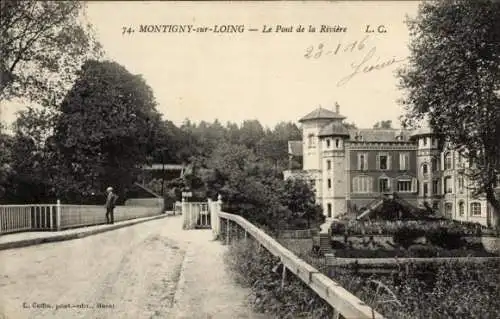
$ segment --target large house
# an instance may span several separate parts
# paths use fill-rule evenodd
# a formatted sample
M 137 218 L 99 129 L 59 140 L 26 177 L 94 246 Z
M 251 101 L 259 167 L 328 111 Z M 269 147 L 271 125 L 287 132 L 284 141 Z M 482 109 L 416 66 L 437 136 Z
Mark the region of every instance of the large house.
M 338 103 L 335 111 L 320 107 L 298 120 L 302 125 L 303 136 L 302 141 L 289 141 L 289 150 L 291 162 L 297 157 L 302 158 L 302 167 L 285 171 L 285 178 L 300 177 L 310 180 L 315 190 L 317 202 L 321 205 L 327 218 L 331 218 L 347 212 L 358 212 L 370 206 L 375 201 L 385 195 L 397 193 L 398 197 L 416 206 L 425 207 L 441 212 L 446 216 L 458 220 L 476 222 L 486 225 L 491 215 L 491 209 L 484 197 L 473 197 L 463 170 L 467 165 L 465 160 L 454 151 L 438 151 L 438 142 L 429 127 L 425 126 L 415 131 L 392 129 L 348 129 L 343 123 L 345 117 L 340 114 Z

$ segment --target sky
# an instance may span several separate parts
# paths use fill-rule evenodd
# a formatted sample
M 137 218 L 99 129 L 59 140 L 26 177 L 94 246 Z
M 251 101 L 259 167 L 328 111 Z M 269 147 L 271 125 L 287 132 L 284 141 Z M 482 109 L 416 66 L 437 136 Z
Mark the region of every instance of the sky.
M 162 117 L 180 125 L 185 118 L 198 122 L 202 120 L 211 122 L 216 119 L 224 123 L 230 121 L 239 123 L 248 119 L 257 119 L 263 124 L 271 127 L 281 121 L 297 122 L 301 117 L 318 107 L 334 109 L 336 103 L 340 104 L 340 113 L 362 128 L 371 127 L 378 121 L 391 120 L 396 124 L 404 109 L 396 102 L 404 93 L 397 88 L 396 69 L 404 65 L 408 52 L 408 29 L 404 22 L 406 14 L 413 16 L 417 13 L 418 1 L 384 1 L 287 2 L 250 2 L 246 3 L 216 2 L 94 2 L 88 3 L 86 14 L 109 58 L 126 67 L 131 73 L 142 74 L 147 83 L 153 89 Z M 140 32 L 141 25 L 191 25 L 196 28 L 219 28 L 224 25 L 242 25 L 245 31 L 236 33 L 194 32 Z M 11 122 L 16 109 L 3 107 L 2 121 Z M 322 25 L 347 28 L 346 32 L 319 32 Z M 284 30 L 291 27 L 294 32 L 275 32 L 278 25 Z M 375 31 L 380 24 L 384 26 L 385 34 Z M 309 25 L 316 27 L 316 32 L 309 32 Z M 366 33 L 367 24 L 375 32 Z M 297 32 L 298 26 L 304 26 L 304 32 Z M 122 34 L 124 28 L 135 32 Z M 264 33 L 264 29 L 273 31 Z

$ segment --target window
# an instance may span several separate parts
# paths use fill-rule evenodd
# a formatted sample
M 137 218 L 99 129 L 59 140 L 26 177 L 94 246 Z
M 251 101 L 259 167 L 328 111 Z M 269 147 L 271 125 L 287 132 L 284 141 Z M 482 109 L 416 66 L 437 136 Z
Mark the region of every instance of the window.
M 407 153 L 400 153 L 400 170 L 408 170 L 409 168 L 409 154 Z
M 472 203 L 470 204 L 471 212 L 471 216 L 481 216 L 481 204 L 476 202 L 477 203 Z
M 331 186 L 331 181 L 330 177 L 327 181 L 328 187 L 330 190 Z
M 450 177 L 446 177 L 444 181 L 445 181 L 445 193 L 453 193 L 453 191 L 452 178 Z
M 459 204 L 459 216 L 464 216 L 465 214 L 465 205 L 463 201 L 460 201 Z
M 335 144 L 336 142 L 336 148 L 340 147 L 339 146 L 339 139 L 336 139 Z
M 364 153 L 360 153 L 359 155 L 358 153 L 358 170 L 362 170 L 363 171 L 368 169 L 367 156 L 368 155 Z
M 439 202 L 435 201 L 434 200 L 432 207 L 433 211 L 438 211 L 439 209 Z
M 328 149 L 330 146 L 330 139 L 326 139 L 326 145 Z
M 445 203 L 445 216 L 451 217 L 452 215 L 453 204 L 451 203 Z
M 378 169 L 383 170 L 388 170 L 390 167 L 390 156 L 386 154 L 380 154 L 378 155 L 377 156 L 377 165 Z
M 390 186 L 389 179 L 387 178 L 380 178 L 379 181 L 379 192 L 389 192 L 390 190 Z
M 332 205 L 333 204 L 329 203 L 327 205 L 327 215 L 329 218 L 332 217 Z
M 421 140 L 423 141 L 423 146 L 426 146 L 427 144 L 427 137 L 425 137 Z
M 464 188 L 464 177 L 462 176 L 458 176 L 458 192 L 462 193 Z
M 352 188 L 354 193 L 368 193 L 373 191 L 373 178 L 368 176 L 357 176 L 353 178 Z
M 428 164 L 423 164 L 422 167 L 422 174 L 428 174 Z
M 329 160 L 326 161 L 327 165 L 327 170 L 331 170 L 331 161 Z
M 444 169 L 447 170 L 452 169 L 452 156 L 451 152 L 449 152 L 445 154 L 445 165 Z
M 423 196 L 426 197 L 428 196 L 428 183 L 423 183 Z
M 431 168 L 433 172 L 439 171 L 439 160 L 436 158 L 432 158 L 431 163 L 432 168 L 431 166 Z
M 412 190 L 412 181 L 410 180 L 398 180 L 397 183 L 397 191 L 400 192 L 411 192 Z
M 438 195 L 439 193 L 439 180 L 433 180 L 432 185 L 432 194 L 434 195 Z
M 308 137 L 308 147 L 310 148 L 314 148 L 315 146 L 315 138 L 314 134 L 309 134 Z

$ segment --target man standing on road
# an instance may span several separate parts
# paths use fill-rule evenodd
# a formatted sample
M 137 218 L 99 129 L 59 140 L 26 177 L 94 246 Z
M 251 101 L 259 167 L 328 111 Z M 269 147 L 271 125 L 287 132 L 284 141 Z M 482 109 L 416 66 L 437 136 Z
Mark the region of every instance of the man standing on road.
M 117 198 L 117 194 L 114 194 L 113 189 L 112 187 L 108 187 L 106 191 L 107 191 L 106 210 L 106 218 L 107 224 L 113 224 L 114 222 L 114 210 Z

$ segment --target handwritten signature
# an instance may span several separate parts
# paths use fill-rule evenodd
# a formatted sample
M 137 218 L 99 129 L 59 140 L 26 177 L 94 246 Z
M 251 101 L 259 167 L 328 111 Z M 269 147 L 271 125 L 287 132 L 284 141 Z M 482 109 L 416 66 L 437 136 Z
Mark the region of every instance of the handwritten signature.
M 337 83 L 337 87 L 343 86 L 358 74 L 367 73 L 385 68 L 397 63 L 404 61 L 406 58 L 402 59 L 398 59 L 394 57 L 381 61 L 380 57 L 374 57 L 376 52 L 376 46 L 373 46 L 366 54 L 359 64 L 355 62 L 351 63 L 352 72 L 348 75 L 344 77 Z M 309 46 L 306 50 L 304 57 L 307 59 L 319 59 L 326 56 L 336 56 L 342 53 L 348 53 L 365 51 L 368 45 L 367 43 L 370 38 L 368 35 L 361 39 L 346 44 L 340 43 L 333 47 L 327 48 L 322 42 L 316 46 Z
M 338 87 L 342 86 L 349 82 L 352 78 L 361 73 L 368 73 L 372 71 L 379 70 L 390 66 L 396 63 L 402 62 L 407 58 L 400 59 L 396 59 L 395 57 L 379 62 L 381 57 L 377 57 L 375 64 L 371 61 L 376 51 L 376 47 L 372 47 L 365 56 L 360 63 L 350 63 L 353 70 L 350 74 L 344 77 L 338 81 L 337 86 Z

